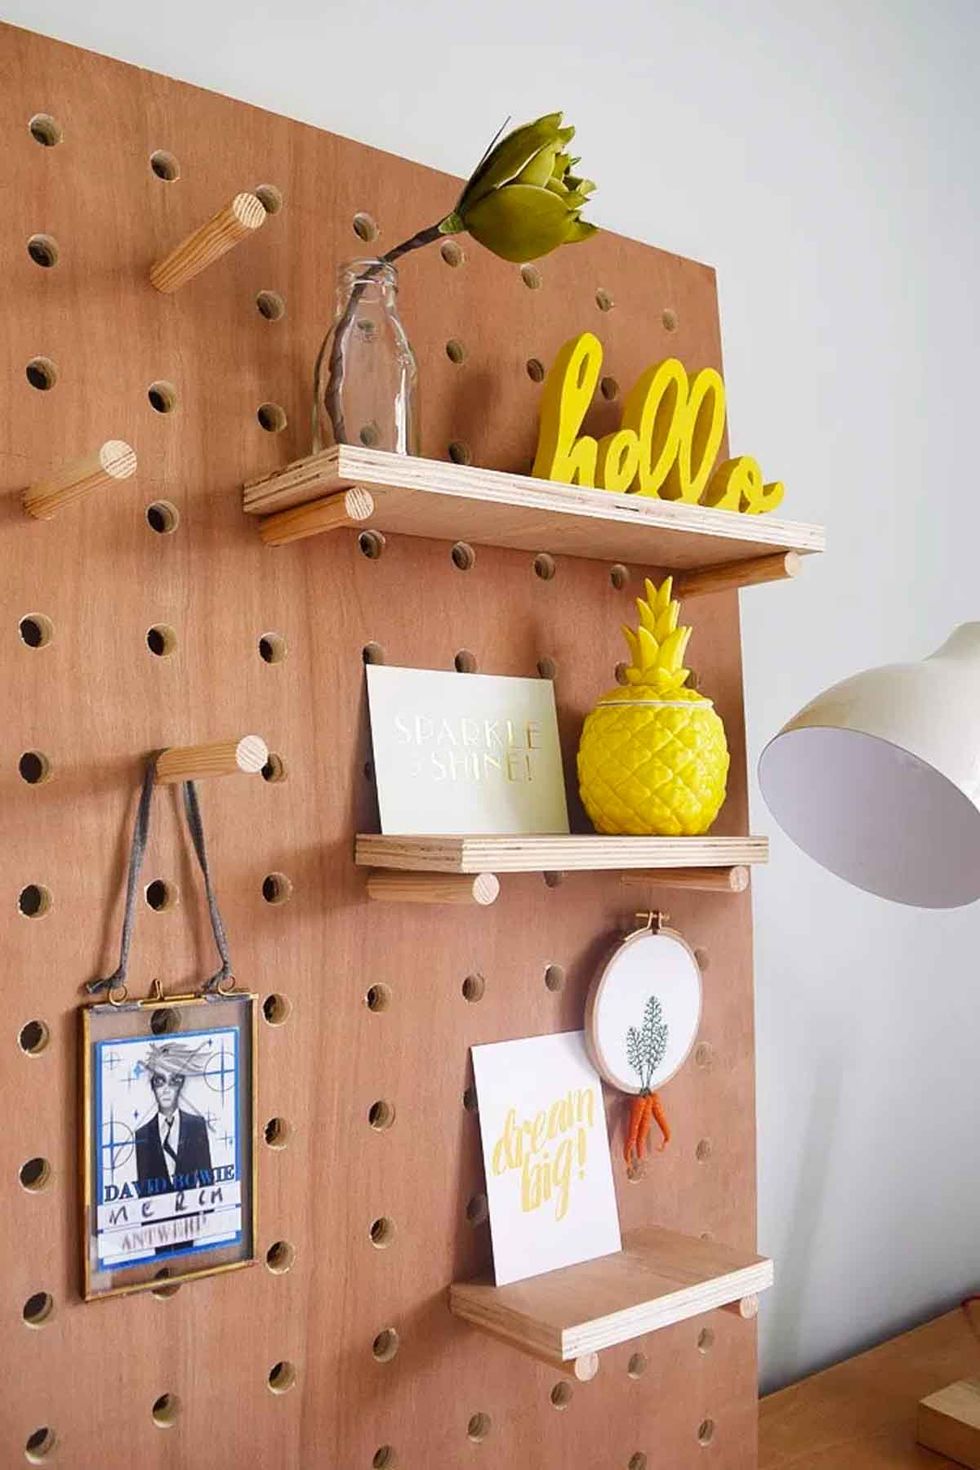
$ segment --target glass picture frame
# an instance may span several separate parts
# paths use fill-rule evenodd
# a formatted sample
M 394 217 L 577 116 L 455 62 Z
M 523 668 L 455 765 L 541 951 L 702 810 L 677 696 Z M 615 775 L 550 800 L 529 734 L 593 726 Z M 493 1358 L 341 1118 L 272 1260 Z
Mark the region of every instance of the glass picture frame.
M 257 1046 L 257 995 L 236 990 L 95 1004 L 82 1009 L 83 1297 L 88 1301 L 234 1270 L 254 1263 L 256 1238 L 255 1065 Z

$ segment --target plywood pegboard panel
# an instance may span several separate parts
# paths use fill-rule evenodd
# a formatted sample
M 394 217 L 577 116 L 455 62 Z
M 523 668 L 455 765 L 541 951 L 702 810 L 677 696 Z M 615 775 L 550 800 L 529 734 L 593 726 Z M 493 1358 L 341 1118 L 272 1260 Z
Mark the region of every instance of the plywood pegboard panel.
M 390 536 L 381 559 L 367 560 L 347 532 L 269 551 L 241 510 L 241 483 L 308 452 L 312 363 L 331 316 L 337 263 L 364 251 L 351 220 L 369 213 L 386 248 L 447 211 L 458 185 L 434 171 L 170 80 L 7 27 L 0 30 L 0 110 L 5 162 L 0 231 L 3 578 L 0 941 L 5 959 L 0 1058 L 4 1389 L 0 1399 L 0 1463 L 22 1464 L 28 1436 L 46 1425 L 57 1438 L 49 1462 L 78 1470 L 370 1470 L 689 1468 L 748 1470 L 755 1462 L 755 1328 L 720 1312 L 604 1354 L 600 1375 L 554 1407 L 555 1374 L 449 1316 L 446 1287 L 487 1265 L 488 1226 L 467 1222 L 467 1204 L 482 1191 L 477 1118 L 463 1106 L 470 1044 L 579 1026 L 591 976 L 644 897 L 609 875 L 571 874 L 559 887 L 516 873 L 493 909 L 464 911 L 368 904 L 352 835 L 375 828 L 361 650 L 376 641 L 392 663 L 448 669 L 464 647 L 483 671 L 528 675 L 552 658 L 568 778 L 582 718 L 622 657 L 619 629 L 643 570 L 617 591 L 604 564 L 559 557 L 553 580 L 536 578 L 527 553 L 480 547 L 472 570 L 454 568 L 447 543 Z M 240 776 L 201 784 L 212 862 L 240 984 L 289 1002 L 283 1024 L 260 1023 L 259 1116 L 290 1125 L 285 1148 L 259 1147 L 259 1263 L 251 1270 L 185 1285 L 165 1301 L 146 1295 L 86 1305 L 79 1302 L 76 1047 L 81 984 L 115 963 L 126 845 L 142 760 L 149 750 L 256 732 L 283 762 L 285 780 Z M 540 288 L 464 239 L 465 263 L 452 268 L 434 247 L 403 264 L 401 308 L 421 365 L 425 455 L 442 459 L 456 440 L 482 465 L 524 471 L 533 452 L 538 386 L 526 371 L 579 329 L 597 330 L 622 391 L 659 355 L 721 365 L 714 278 L 710 268 L 607 234 L 539 262 Z M 707 958 L 702 1049 L 665 1093 L 675 1141 L 635 1184 L 616 1171 L 623 1228 L 655 1223 L 752 1249 L 756 1228 L 750 896 L 670 893 L 671 921 Z M 131 984 L 183 988 L 213 968 L 207 919 L 171 790 L 161 792 L 144 874 L 179 886 L 177 906 L 139 912 Z M 719 834 L 748 831 L 737 597 L 729 593 L 693 603 L 692 662 L 727 723 L 734 761 Z M 255 235 L 170 298 L 148 286 L 149 265 L 240 191 L 273 184 L 285 202 Z M 18 497 L 26 484 L 114 437 L 137 449 L 138 474 L 41 524 L 23 516 Z M 33 882 L 50 891 L 50 910 L 34 920 L 18 912 L 18 893 Z M 34 1155 L 51 1163 L 47 1188 L 24 1191 L 17 1172 Z M 36 1019 L 50 1029 L 49 1045 L 30 1057 L 17 1044 L 22 1026 Z M 24 751 L 46 757 L 51 779 L 31 786 L 17 772 Z M 51 642 L 33 649 L 17 633 L 25 615 L 46 618 Z M 48 1291 L 54 1312 L 36 1329 L 21 1320 L 25 1301 Z M 173 534 L 152 531 L 145 510 L 159 500 L 177 507 Z M 40 112 L 56 119 L 63 141 L 41 147 L 27 125 Z M 43 269 L 27 252 L 38 232 L 57 241 L 58 263 Z M 31 386 L 25 366 L 39 356 L 57 365 L 49 392 Z M 167 1392 L 180 1401 L 173 1428 L 157 1428 L 150 1409 Z M 154 657 L 145 634 L 159 624 L 174 630 L 175 652 Z M 296 1251 L 290 1271 L 273 1274 L 264 1252 L 282 1240 Z M 266 402 L 283 407 L 288 427 L 268 434 L 255 415 Z M 295 1387 L 274 1395 L 267 1376 L 283 1360 L 295 1365 Z M 288 902 L 264 902 L 263 879 L 277 872 L 290 881 Z M 371 1343 L 387 1327 L 399 1333 L 395 1357 L 376 1362 Z M 286 314 L 270 322 L 255 305 L 262 290 L 282 295 Z M 164 181 L 149 167 L 157 149 L 179 161 L 179 179 Z M 372 1130 L 367 1113 L 381 1099 L 396 1109 L 392 1128 Z M 591 431 L 611 429 L 619 403 L 598 401 Z M 172 385 L 173 412 L 154 411 L 147 390 Z M 287 656 L 268 664 L 258 641 L 277 633 Z M 614 1149 L 622 1145 L 622 1100 L 609 1100 Z M 482 999 L 464 999 L 463 980 L 483 976 Z M 391 1242 L 378 1249 L 369 1229 L 387 1219 Z M 450 337 L 467 348 L 459 366 L 445 352 Z M 561 966 L 561 988 L 545 986 L 546 967 Z

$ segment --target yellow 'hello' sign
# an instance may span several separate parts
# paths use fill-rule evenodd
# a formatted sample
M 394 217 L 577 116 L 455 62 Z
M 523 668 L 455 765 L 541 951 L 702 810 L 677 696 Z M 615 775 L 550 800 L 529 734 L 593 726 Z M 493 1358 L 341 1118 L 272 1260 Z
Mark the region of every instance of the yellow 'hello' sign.
M 754 514 L 774 510 L 785 493 L 782 482 L 765 483 L 757 460 L 745 455 L 714 465 L 725 429 L 725 388 L 720 374 L 713 368 L 703 368 L 690 378 L 682 362 L 672 357 L 647 368 L 626 398 L 619 430 L 598 439 L 579 433 L 599 381 L 603 355 L 602 343 L 589 331 L 569 340 L 559 352 L 543 387 L 538 447 L 532 473 L 537 477 L 619 492 L 634 493 Z

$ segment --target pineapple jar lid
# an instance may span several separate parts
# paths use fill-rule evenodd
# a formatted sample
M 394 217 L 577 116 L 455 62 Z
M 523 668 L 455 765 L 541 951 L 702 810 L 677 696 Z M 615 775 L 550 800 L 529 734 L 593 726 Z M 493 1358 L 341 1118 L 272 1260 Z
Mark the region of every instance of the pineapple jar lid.
M 606 1082 L 627 1094 L 656 1091 L 670 1079 L 686 1061 L 699 1031 L 702 1005 L 702 976 L 693 952 L 681 935 L 671 930 L 645 927 L 629 935 L 618 947 L 591 986 L 586 1005 L 585 1040 L 594 1064 Z

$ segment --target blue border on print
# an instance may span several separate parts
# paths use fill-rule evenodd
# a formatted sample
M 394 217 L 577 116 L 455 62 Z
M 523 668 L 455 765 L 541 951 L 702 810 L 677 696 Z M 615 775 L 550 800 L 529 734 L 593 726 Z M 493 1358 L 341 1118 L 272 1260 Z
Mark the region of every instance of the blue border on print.
M 93 1043 L 96 1099 L 93 1147 L 95 1158 L 95 1199 L 93 1203 L 96 1225 L 94 1232 L 95 1246 L 94 1275 L 114 1275 L 120 1271 L 180 1257 L 186 1260 L 196 1253 L 211 1252 L 242 1244 L 245 1232 L 241 1227 L 234 1237 L 224 1238 L 216 1243 L 205 1242 L 193 1243 L 187 1248 L 146 1255 L 127 1263 L 105 1264 L 99 1259 L 97 1222 L 103 1182 L 102 1129 L 103 1108 L 101 1052 L 104 1047 L 154 1043 L 154 1038 L 137 1036 L 101 1040 Z M 234 1053 L 236 1144 L 235 1158 L 236 1180 L 242 1184 L 242 1092 L 240 1077 L 238 1040 L 241 1027 L 215 1027 L 180 1033 L 181 1040 L 212 1036 L 232 1036 Z M 243 1199 L 238 1207 L 243 1219 L 245 1205 Z

